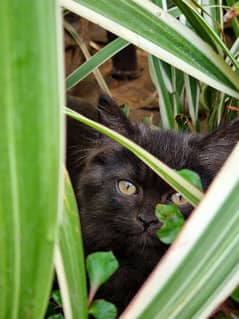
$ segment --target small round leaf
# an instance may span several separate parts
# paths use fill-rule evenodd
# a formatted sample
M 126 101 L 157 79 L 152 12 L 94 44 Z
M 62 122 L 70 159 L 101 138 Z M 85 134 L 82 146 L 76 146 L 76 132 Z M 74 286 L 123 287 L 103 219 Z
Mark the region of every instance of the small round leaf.
M 182 214 L 176 205 L 168 205 L 158 204 L 156 207 L 156 215 L 159 220 L 159 221 L 163 223 L 163 226 L 157 231 L 157 235 L 160 240 L 161 241 L 166 244 L 171 244 L 175 239 L 184 224 L 184 218 Z
M 111 303 L 104 300 L 99 299 L 94 301 L 89 310 L 89 314 L 93 315 L 96 319 L 115 319 L 117 316 L 117 310 L 114 304 Z

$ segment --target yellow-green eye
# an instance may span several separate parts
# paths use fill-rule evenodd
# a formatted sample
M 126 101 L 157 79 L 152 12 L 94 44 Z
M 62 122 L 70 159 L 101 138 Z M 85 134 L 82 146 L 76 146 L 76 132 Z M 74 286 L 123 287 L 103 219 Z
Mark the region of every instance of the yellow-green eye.
M 131 195 L 135 194 L 137 190 L 135 185 L 131 182 L 126 180 L 120 180 L 118 183 L 118 188 L 121 193 L 125 195 Z
M 170 196 L 170 199 L 174 204 L 178 206 L 182 206 L 186 204 L 187 204 L 187 200 L 178 192 L 174 193 Z

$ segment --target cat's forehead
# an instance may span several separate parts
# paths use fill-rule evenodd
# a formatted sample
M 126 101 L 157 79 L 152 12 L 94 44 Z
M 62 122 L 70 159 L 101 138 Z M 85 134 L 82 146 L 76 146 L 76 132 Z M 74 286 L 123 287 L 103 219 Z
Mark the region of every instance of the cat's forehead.
M 188 144 L 188 137 L 185 135 L 180 135 L 171 131 L 166 131 L 156 130 L 141 126 L 139 130 L 132 139 L 139 145 L 172 168 L 175 169 L 181 169 L 186 167 L 190 167 L 194 157 Z M 165 184 L 150 168 L 134 155 L 134 154 L 117 143 L 108 140 L 105 146 L 104 153 L 107 159 L 104 163 L 105 175 L 112 174 L 123 179 L 127 178 L 138 181 L 140 183 L 146 183 L 159 186 Z
M 189 143 L 190 135 L 182 134 L 172 131 L 168 131 L 156 129 L 152 129 L 143 125 L 139 125 L 138 131 L 134 138 L 135 142 L 141 146 L 156 157 L 171 167 L 177 169 L 181 168 L 188 164 L 191 160 L 193 156 Z

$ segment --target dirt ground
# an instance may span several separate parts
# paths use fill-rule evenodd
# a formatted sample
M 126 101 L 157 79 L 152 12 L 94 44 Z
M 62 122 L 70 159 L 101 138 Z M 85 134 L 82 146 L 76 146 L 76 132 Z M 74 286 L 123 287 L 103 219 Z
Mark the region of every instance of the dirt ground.
M 112 78 L 112 59 L 101 65 L 100 70 L 109 88 L 113 98 L 117 101 L 119 105 L 126 105 L 130 108 L 129 117 L 135 120 L 142 120 L 151 121 L 157 125 L 159 118 L 157 94 L 150 77 L 148 69 L 148 59 L 147 55 L 144 51 L 137 49 L 137 57 L 138 67 L 141 71 L 138 78 L 130 80 L 119 80 Z M 92 74 L 66 93 L 68 94 L 83 97 L 93 104 L 96 105 L 101 92 L 93 74 Z M 72 38 L 65 32 L 65 68 L 66 76 L 68 75 L 81 64 L 83 63 L 84 58 L 78 46 Z M 94 25 L 87 26 L 87 31 L 90 33 L 86 35 L 86 30 L 82 36 L 82 29 L 85 29 L 84 22 L 82 28 L 82 22 L 77 21 L 74 26 L 78 31 L 79 35 L 83 37 L 89 48 L 89 49 L 93 55 L 96 51 L 91 47 L 90 43 L 103 47 L 107 42 L 105 31 Z

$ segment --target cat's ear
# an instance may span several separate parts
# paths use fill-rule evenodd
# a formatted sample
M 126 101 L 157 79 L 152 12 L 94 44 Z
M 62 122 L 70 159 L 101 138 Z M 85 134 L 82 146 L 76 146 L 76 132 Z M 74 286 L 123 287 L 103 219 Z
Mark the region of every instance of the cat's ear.
M 112 98 L 107 95 L 102 95 L 99 100 L 98 108 L 99 112 L 99 122 L 104 125 L 112 129 L 121 134 L 129 137 L 133 134 L 134 130 L 133 125 L 129 119 L 126 116 L 123 111 L 120 107 Z
M 96 131 L 74 119 L 67 117 L 67 145 L 78 145 L 82 146 L 82 143 L 85 143 L 85 141 L 90 141 L 90 140 L 95 138 L 98 133 Z M 98 111 L 96 107 L 88 102 L 84 99 L 79 97 L 67 96 L 67 101 L 66 103 L 69 108 L 95 121 L 98 121 Z
M 86 159 L 89 151 L 94 148 L 100 134 L 96 131 L 74 119 L 67 117 L 67 152 L 66 156 L 67 160 L 67 167 L 72 179 L 74 179 L 77 174 L 83 166 Z M 76 97 L 67 96 L 67 106 L 77 112 L 93 120 L 98 121 L 98 111 L 96 107 L 88 102 L 84 99 Z
M 202 166 L 207 168 L 212 175 L 214 177 L 225 161 L 238 141 L 239 141 L 239 119 L 230 122 L 220 127 L 211 133 L 201 137 L 197 137 L 191 141 L 191 144 L 197 153 L 198 155 L 199 161 Z

